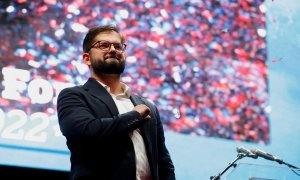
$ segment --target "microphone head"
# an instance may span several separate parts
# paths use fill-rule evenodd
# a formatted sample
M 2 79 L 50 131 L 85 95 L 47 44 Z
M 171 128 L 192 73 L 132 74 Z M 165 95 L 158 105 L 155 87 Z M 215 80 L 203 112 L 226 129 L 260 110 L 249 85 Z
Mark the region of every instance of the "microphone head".
M 256 159 L 258 156 L 254 153 L 246 149 L 242 146 L 236 148 L 237 152 L 245 155 L 252 158 Z
M 257 149 L 251 149 L 250 152 L 254 154 L 257 154 Z
M 245 152 L 249 150 L 247 150 L 242 146 L 240 146 L 236 148 L 237 152 Z

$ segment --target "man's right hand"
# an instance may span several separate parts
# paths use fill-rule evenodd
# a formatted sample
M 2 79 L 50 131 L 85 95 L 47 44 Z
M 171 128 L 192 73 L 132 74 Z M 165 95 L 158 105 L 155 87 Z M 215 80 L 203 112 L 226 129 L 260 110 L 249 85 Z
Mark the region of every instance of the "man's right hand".
M 151 118 L 149 114 L 150 114 L 150 108 L 147 106 L 143 104 L 138 104 L 140 105 L 135 106 L 133 110 L 137 111 L 145 120 L 149 120 Z

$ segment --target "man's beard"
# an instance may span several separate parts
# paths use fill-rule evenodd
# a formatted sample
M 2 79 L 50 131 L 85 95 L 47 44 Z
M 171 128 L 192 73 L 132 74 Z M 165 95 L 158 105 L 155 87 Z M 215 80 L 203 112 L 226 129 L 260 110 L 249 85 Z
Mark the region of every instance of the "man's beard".
M 125 66 L 125 60 L 123 59 L 121 59 L 114 55 L 112 55 L 107 58 L 101 60 L 101 59 L 96 60 L 92 60 L 91 65 L 91 66 L 93 70 L 96 74 L 121 74 L 124 72 Z M 116 61 L 107 61 L 108 58 L 114 58 L 118 60 Z

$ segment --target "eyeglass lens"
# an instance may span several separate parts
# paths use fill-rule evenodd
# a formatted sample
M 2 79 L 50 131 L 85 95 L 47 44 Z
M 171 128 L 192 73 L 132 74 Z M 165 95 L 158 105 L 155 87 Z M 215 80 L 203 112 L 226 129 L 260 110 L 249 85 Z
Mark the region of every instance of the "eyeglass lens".
M 116 50 L 119 51 L 123 51 L 125 49 L 125 45 L 121 43 L 113 43 L 106 41 L 99 41 L 98 45 L 98 49 L 99 48 L 103 50 L 109 50 L 111 47 L 112 44 Z

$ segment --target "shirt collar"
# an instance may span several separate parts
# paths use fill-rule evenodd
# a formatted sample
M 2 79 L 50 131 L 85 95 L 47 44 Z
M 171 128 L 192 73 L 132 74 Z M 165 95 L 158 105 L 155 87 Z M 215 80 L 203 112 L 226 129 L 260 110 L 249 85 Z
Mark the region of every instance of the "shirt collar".
M 125 97 L 129 98 L 131 94 L 131 90 L 125 83 L 121 82 L 122 86 L 122 88 L 123 92 L 117 95 L 114 95 L 115 96 L 127 96 Z M 113 94 L 110 92 L 110 87 L 103 83 L 97 80 L 112 96 Z

